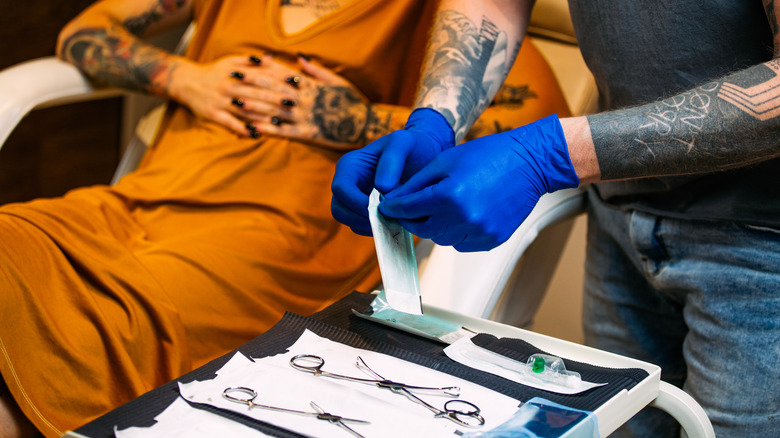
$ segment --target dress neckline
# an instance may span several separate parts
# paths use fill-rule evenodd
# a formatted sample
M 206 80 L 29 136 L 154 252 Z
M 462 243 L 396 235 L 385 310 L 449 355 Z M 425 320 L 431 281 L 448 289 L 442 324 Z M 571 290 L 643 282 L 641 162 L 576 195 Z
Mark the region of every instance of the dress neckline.
M 381 0 L 354 0 L 346 5 L 335 10 L 329 13 L 298 31 L 293 33 L 287 34 L 282 27 L 280 0 L 268 0 L 266 4 L 266 22 L 269 30 L 269 34 L 276 43 L 283 44 L 293 44 L 313 37 L 339 23 L 346 21 Z

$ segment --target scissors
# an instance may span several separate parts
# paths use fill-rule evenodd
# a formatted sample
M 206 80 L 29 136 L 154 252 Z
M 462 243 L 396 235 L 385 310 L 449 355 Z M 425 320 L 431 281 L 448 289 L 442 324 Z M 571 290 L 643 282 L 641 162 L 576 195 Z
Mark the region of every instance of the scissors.
M 319 420 L 323 420 L 336 425 L 347 431 L 357 438 L 366 438 L 343 422 L 349 422 L 365 424 L 370 424 L 370 422 L 362 420 L 347 418 L 325 412 L 319 405 L 312 401 L 309 403 L 316 412 L 302 411 L 260 404 L 253 402 L 258 394 L 253 389 L 245 387 L 228 387 L 223 392 L 223 397 L 228 400 L 239 403 L 246 404 L 249 409 L 256 407 L 281 412 L 293 413 L 303 415 L 314 416 Z
M 319 356 L 308 354 L 299 354 L 290 359 L 290 365 L 297 370 L 311 373 L 315 376 L 324 376 L 336 379 L 375 384 L 378 388 L 385 388 L 402 395 L 432 411 L 435 418 L 446 418 L 464 427 L 476 427 L 484 425 L 485 421 L 480 413 L 480 409 L 473 403 L 459 399 L 447 401 L 444 405 L 444 409 L 438 409 L 415 395 L 409 390 L 436 391 L 455 397 L 459 396 L 460 390 L 458 386 L 444 387 L 431 387 L 417 386 L 391 381 L 386 379 L 370 368 L 360 356 L 357 357 L 356 366 L 373 375 L 375 379 L 359 378 L 323 371 L 324 359 Z

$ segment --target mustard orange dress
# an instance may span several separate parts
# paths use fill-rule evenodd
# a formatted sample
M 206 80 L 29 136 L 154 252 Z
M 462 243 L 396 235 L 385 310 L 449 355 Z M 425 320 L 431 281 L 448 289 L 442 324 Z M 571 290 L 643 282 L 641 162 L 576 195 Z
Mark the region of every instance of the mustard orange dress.
M 354 290 L 369 291 L 380 281 L 372 239 L 358 236 L 332 219 L 330 184 L 338 158 L 343 152 L 278 137 L 239 138 L 218 125 L 197 119 L 187 109 L 171 104 L 159 136 L 137 170 L 113 186 L 96 186 L 73 190 L 63 197 L 2 206 L 0 219 L 0 373 L 25 415 L 48 437 L 58 436 L 247 342 L 273 325 L 287 311 L 309 315 Z M 411 102 L 433 2 L 414 0 L 357 0 L 293 35 L 284 35 L 279 24 L 279 1 L 197 0 L 193 8 L 198 27 L 187 56 L 205 63 L 227 55 L 275 52 L 278 60 L 306 53 L 353 82 L 372 101 L 399 105 Z M 553 112 L 566 112 L 565 103 L 545 63 L 529 44 L 520 54 L 528 70 L 513 78 L 532 87 L 538 97 L 527 101 L 522 108 L 502 115 L 505 124 L 521 125 Z

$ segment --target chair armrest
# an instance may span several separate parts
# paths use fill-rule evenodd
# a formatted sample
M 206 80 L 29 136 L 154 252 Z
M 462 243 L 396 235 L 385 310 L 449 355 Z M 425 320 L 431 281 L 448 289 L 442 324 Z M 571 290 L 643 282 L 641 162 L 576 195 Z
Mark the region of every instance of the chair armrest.
M 32 110 L 39 107 L 51 106 L 73 102 L 108 97 L 122 94 L 121 90 L 109 88 L 103 89 L 96 89 L 76 67 L 53 56 L 23 62 L 0 71 L 0 139 L 0 148 L 20 121 Z
M 420 285 L 423 303 L 450 310 L 470 316 L 489 319 L 508 283 L 520 258 L 543 229 L 575 217 L 586 211 L 586 187 L 567 189 L 544 195 L 528 217 L 518 228 L 508 241 L 489 251 L 484 252 L 460 253 L 453 248 L 433 245 L 426 257 L 421 255 L 420 266 Z M 430 248 L 419 248 L 426 251 Z

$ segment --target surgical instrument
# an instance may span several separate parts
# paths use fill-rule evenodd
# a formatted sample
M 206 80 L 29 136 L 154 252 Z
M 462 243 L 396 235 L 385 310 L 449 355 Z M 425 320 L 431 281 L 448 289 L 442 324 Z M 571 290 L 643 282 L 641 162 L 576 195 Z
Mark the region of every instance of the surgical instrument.
M 250 410 L 254 407 L 281 412 L 285 412 L 316 417 L 319 420 L 327 421 L 332 424 L 336 425 L 349 432 L 354 436 L 360 438 L 366 438 L 343 422 L 349 422 L 365 424 L 371 424 L 367 421 L 343 417 L 326 412 L 318 405 L 312 401 L 309 403 L 316 412 L 303 411 L 260 404 L 254 401 L 258 394 L 255 390 L 245 387 L 228 387 L 223 392 L 223 397 L 228 400 L 239 403 L 246 404 Z
M 458 386 L 442 387 L 429 387 L 409 385 L 388 380 L 383 377 L 370 368 L 360 356 L 357 357 L 356 366 L 373 375 L 375 379 L 359 378 L 323 371 L 324 359 L 319 356 L 307 354 L 299 354 L 290 359 L 290 365 L 295 369 L 313 374 L 315 376 L 323 376 L 343 380 L 372 384 L 380 388 L 385 388 L 402 395 L 432 411 L 435 418 L 446 418 L 462 426 L 473 427 L 484 425 L 485 421 L 481 415 L 478 407 L 470 402 L 458 399 L 447 401 L 444 405 L 444 409 L 439 409 L 426 402 L 411 392 L 411 390 L 442 392 L 447 395 L 455 397 L 459 396 L 460 390 Z

